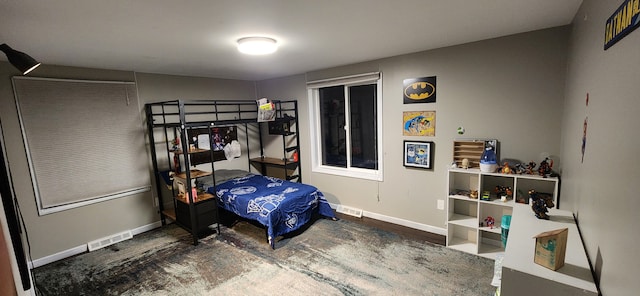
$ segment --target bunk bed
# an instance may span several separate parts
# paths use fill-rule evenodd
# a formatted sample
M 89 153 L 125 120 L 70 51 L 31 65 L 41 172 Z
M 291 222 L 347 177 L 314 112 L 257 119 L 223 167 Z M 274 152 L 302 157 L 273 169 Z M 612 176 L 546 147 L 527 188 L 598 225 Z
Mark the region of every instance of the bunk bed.
M 243 218 L 257 221 L 265 227 L 267 239 L 273 249 L 277 237 L 301 228 L 316 214 L 335 219 L 335 214 L 320 191 L 315 187 L 302 183 L 297 128 L 297 101 L 272 101 L 274 117 L 266 121 L 262 118 L 256 101 L 222 100 L 202 100 L 194 101 L 176 100 L 145 104 L 145 110 L 161 223 L 166 226 L 168 218 L 192 233 L 194 246 L 198 244 L 199 237 L 213 226 L 219 235 L 220 229 L 218 206 Z M 282 136 L 283 157 L 264 157 L 263 130 L 268 126 L 269 133 Z M 239 141 L 243 141 L 246 151 L 245 155 L 249 171 L 224 169 L 216 169 L 216 161 L 238 158 L 240 148 Z M 281 179 L 266 175 L 267 167 L 275 165 L 284 171 Z M 162 192 L 171 191 L 172 207 L 165 207 Z M 250 151 L 250 140 L 254 140 L 258 137 L 260 152 Z M 259 173 L 251 172 L 252 165 Z

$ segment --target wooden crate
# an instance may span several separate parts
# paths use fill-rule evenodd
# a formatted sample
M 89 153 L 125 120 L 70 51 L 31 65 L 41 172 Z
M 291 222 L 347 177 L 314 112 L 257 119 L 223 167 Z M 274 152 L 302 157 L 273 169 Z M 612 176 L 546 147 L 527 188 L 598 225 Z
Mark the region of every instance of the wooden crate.
M 458 167 L 461 167 L 462 161 L 466 157 L 469 161 L 469 168 L 479 168 L 480 160 L 485 147 L 485 140 L 455 140 L 453 146 L 453 151 L 454 161 Z

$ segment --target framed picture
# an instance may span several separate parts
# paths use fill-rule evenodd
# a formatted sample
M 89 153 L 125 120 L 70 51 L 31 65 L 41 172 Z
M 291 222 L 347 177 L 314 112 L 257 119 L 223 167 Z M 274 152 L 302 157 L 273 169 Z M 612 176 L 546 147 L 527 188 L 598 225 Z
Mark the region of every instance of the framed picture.
M 436 102 L 436 76 L 429 77 L 425 77 L 406 79 L 403 80 L 403 104 L 424 103 L 432 103 Z
M 436 111 L 403 111 L 403 136 L 435 136 L 436 120 Z
M 412 141 L 404 140 L 404 157 L 403 163 L 405 167 L 413 167 L 427 169 L 432 169 L 433 153 L 433 149 L 434 143 L 429 141 Z

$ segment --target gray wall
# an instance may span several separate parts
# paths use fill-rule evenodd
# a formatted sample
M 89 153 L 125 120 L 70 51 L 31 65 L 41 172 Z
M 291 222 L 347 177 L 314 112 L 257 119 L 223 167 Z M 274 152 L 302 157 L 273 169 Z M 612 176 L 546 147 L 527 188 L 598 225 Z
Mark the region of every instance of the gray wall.
M 102 237 L 128 230 L 150 225 L 160 220 L 153 199 L 154 193 L 150 192 L 116 199 L 43 216 L 38 216 L 34 195 L 29 175 L 29 170 L 21 135 L 11 82 L 11 77 L 19 74 L 8 62 L 0 62 L 0 115 L 9 164 L 11 170 L 16 193 L 31 243 L 31 257 L 35 260 L 84 245 L 88 242 Z M 45 65 L 40 67 L 32 76 L 54 78 L 96 80 L 137 81 L 142 115 L 144 103 L 163 100 L 186 99 L 210 99 L 214 98 L 235 99 L 255 99 L 255 82 L 245 81 L 162 75 Z M 52 127 L 51 132 L 63 132 Z M 141 125 L 144 124 L 144 116 L 141 116 Z M 64 171 L 59 177 L 64 178 Z
M 458 138 L 496 138 L 501 142 L 500 153 L 503 158 L 540 162 L 544 155 L 552 155 L 556 161 L 554 168 L 560 168 L 560 131 L 566 63 L 566 53 L 569 27 L 561 27 L 395 57 L 309 73 L 302 75 L 258 82 L 259 96 L 274 97 L 293 97 L 299 100 L 301 109 L 303 180 L 322 189 L 330 202 L 364 209 L 370 216 L 422 229 L 444 233 L 446 216 L 445 211 L 436 209 L 437 200 L 446 200 L 446 182 L 447 170 L 453 158 L 453 139 Z M 383 78 L 383 98 L 384 182 L 379 182 L 315 173 L 311 172 L 307 92 L 304 81 L 368 72 L 381 71 Z M 437 103 L 403 105 L 402 98 L 402 79 L 437 75 Z M 404 139 L 433 141 L 435 145 L 434 170 L 406 169 L 402 164 L 402 143 Z M 436 110 L 436 137 L 407 137 L 402 135 L 402 111 Z M 464 126 L 467 132 L 461 137 L 456 132 L 457 126 Z
M 569 50 L 568 69 L 562 127 L 562 138 L 561 153 L 564 159 L 562 188 L 563 208 L 571 210 L 576 214 L 588 254 L 596 272 L 603 295 L 636 295 L 640 289 L 640 283 L 637 279 L 640 263 L 640 256 L 634 250 L 640 243 L 638 232 L 640 224 L 640 201 L 636 184 L 640 178 L 640 163 L 635 158 L 640 144 L 638 128 L 640 124 L 640 89 L 638 85 L 640 77 L 640 31 L 636 30 L 607 50 L 603 50 L 605 22 L 623 1 L 585 0 L 574 18 Z M 588 116 L 587 143 L 583 162 L 581 162 L 581 141 L 583 133 L 583 122 Z M 585 105 L 587 92 L 589 96 L 589 105 Z
M 36 76 L 65 78 L 137 81 L 141 106 L 147 102 L 176 99 L 253 99 L 257 97 L 300 100 L 301 154 L 303 162 L 303 180 L 317 186 L 325 192 L 330 202 L 364 209 L 373 217 L 444 234 L 445 211 L 436 209 L 437 200 L 446 199 L 446 170 L 452 159 L 452 144 L 458 125 L 467 128 L 466 138 L 498 138 L 501 142 L 501 155 L 505 157 L 539 161 L 541 153 L 559 156 L 560 122 L 564 77 L 567 28 L 557 28 L 396 57 L 266 81 L 255 82 L 112 71 L 52 66 L 45 66 Z M 311 173 L 309 158 L 309 131 L 306 80 L 361 73 L 380 70 L 383 74 L 384 120 L 384 182 L 379 182 Z M 100 237 L 152 223 L 158 219 L 153 203 L 152 193 L 110 201 L 41 217 L 37 216 L 10 83 L 10 76 L 18 74 L 6 63 L 2 63 L 0 86 L 3 107 L 0 113 L 16 188 L 32 241 L 32 254 L 35 259 L 75 247 Z M 438 103 L 402 105 L 402 79 L 433 75 L 438 77 Z M 404 139 L 435 141 L 434 169 L 430 171 L 407 169 L 402 166 L 402 143 Z M 437 110 L 436 137 L 402 137 L 402 112 L 412 110 Z M 267 154 L 281 153 L 277 139 L 272 139 Z
M 604 295 L 628 295 L 640 289 L 640 283 L 633 279 L 640 261 L 631 247 L 638 245 L 637 227 L 640 202 L 634 195 L 640 168 L 633 159 L 638 143 L 637 131 L 640 102 L 637 91 L 640 57 L 637 53 L 640 42 L 640 33 L 634 32 L 605 52 L 602 48 L 604 23 L 620 3 L 591 0 L 585 0 L 571 27 L 549 29 L 330 69 L 254 83 L 243 81 L 171 76 L 78 68 L 46 66 L 38 70 L 37 76 L 80 79 L 115 80 L 138 80 L 141 103 L 178 98 L 250 98 L 297 99 L 300 103 L 303 179 L 325 191 L 330 202 L 361 208 L 381 218 L 436 231 L 445 228 L 445 212 L 436 208 L 436 202 L 446 197 L 446 170 L 452 158 L 452 141 L 459 137 L 454 130 L 463 125 L 467 131 L 463 138 L 496 138 L 501 142 L 500 157 L 539 162 L 546 155 L 551 155 L 556 162 L 554 168 L 562 173 L 561 207 L 576 212 L 587 250 Z M 309 160 L 308 105 L 305 81 L 380 70 L 383 74 L 385 177 L 383 183 L 312 173 Z M 158 218 L 150 194 L 123 198 L 41 217 L 37 216 L 9 78 L 18 73 L 6 63 L 0 61 L 0 115 L 16 190 L 29 232 L 34 259 L 81 245 L 95 238 L 155 222 Z M 438 103 L 402 105 L 402 79 L 423 76 L 438 76 Z M 404 139 L 435 141 L 435 162 L 433 171 L 412 170 L 402 167 L 402 143 Z M 402 111 L 437 110 L 436 137 L 402 137 Z M 587 115 L 589 119 L 588 139 L 584 163 L 579 160 L 583 121 Z M 274 143 L 268 151 L 278 153 L 278 147 Z M 590 93 L 590 105 L 585 105 L 586 93 Z
M 0 118 L 6 147 L 6 151 L 15 191 L 29 236 L 31 247 L 31 255 L 34 260 L 83 245 L 90 241 L 115 233 L 153 223 L 158 220 L 153 209 L 153 202 L 149 193 L 139 194 L 107 201 L 65 211 L 42 216 L 38 215 L 25 152 L 20 130 L 10 77 L 20 75 L 8 63 L 2 62 L 0 66 Z M 101 80 L 134 81 L 133 73 L 125 72 L 50 66 L 43 66 L 38 69 L 37 76 L 55 78 Z M 51 133 L 63 132 L 52 127 Z M 64 171 L 60 171 L 60 178 L 65 178 Z

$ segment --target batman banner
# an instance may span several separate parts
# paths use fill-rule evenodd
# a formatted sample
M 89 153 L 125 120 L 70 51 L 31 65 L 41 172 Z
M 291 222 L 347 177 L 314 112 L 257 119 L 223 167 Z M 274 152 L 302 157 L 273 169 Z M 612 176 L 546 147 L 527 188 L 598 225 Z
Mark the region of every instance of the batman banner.
M 404 104 L 419 103 L 429 103 L 436 102 L 436 76 L 430 76 L 432 77 L 427 77 L 407 79 L 403 80 L 403 92 Z

